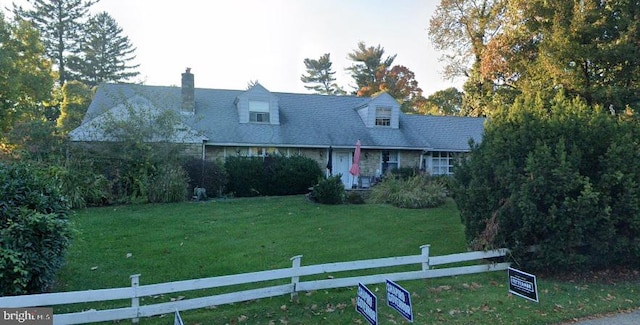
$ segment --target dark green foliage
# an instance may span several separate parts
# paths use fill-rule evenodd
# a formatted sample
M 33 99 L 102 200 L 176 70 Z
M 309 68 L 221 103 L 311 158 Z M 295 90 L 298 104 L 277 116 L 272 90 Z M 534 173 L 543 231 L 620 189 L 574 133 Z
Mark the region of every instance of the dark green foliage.
M 184 201 L 188 196 L 188 175 L 180 165 L 165 164 L 158 166 L 156 173 L 150 178 L 150 181 L 148 191 L 148 202 L 155 203 L 180 202 Z
M 346 194 L 345 191 L 344 186 L 341 180 L 341 174 L 330 176 L 330 177 L 321 179 L 313 188 L 310 198 L 315 201 L 324 204 L 341 204 L 344 202 Z
M 95 172 L 92 160 L 85 160 L 69 159 L 66 166 L 53 166 L 48 169 L 47 173 L 61 182 L 60 189 L 64 195 L 72 209 L 83 208 L 89 206 L 98 206 L 106 204 L 111 201 L 111 187 L 109 182 L 105 176 Z
M 318 178 L 322 176 L 322 171 L 316 161 L 306 157 L 298 155 L 287 157 L 277 155 L 264 158 L 263 173 L 265 179 L 266 195 L 291 195 L 308 193 L 310 188 L 315 184 Z
M 237 197 L 247 197 L 264 195 L 263 168 L 263 159 L 258 157 L 239 157 L 227 157 L 224 166 L 228 176 L 227 191 L 234 194 Z
M 212 197 L 218 197 L 223 195 L 227 184 L 227 174 L 223 163 L 211 161 L 202 161 L 202 159 L 195 158 L 188 161 L 183 165 L 189 177 L 189 189 L 192 190 L 197 187 L 206 189 L 207 196 Z
M 431 181 L 430 177 L 422 175 L 415 175 L 405 179 L 392 177 L 385 178 L 383 181 L 372 188 L 371 201 L 377 203 L 387 203 L 402 208 L 428 208 L 441 206 L 445 203 L 447 195 L 445 187 L 438 182 Z
M 290 195 L 307 193 L 309 189 L 321 175 L 322 171 L 314 160 L 301 156 L 296 156 L 286 157 L 277 155 L 263 158 L 261 157 L 228 157 L 224 166 L 228 174 L 229 180 L 227 190 L 236 196 L 241 197 L 265 195 Z
M 590 107 L 577 100 L 568 100 L 559 95 L 549 105 L 538 99 L 520 99 L 510 110 L 493 117 L 487 126 L 482 144 L 475 145 L 471 155 L 456 171 L 455 177 L 460 185 L 454 192 L 466 230 L 467 239 L 475 248 L 506 247 L 513 249 L 514 256 L 521 265 L 539 269 L 557 270 L 610 267 L 615 265 L 638 266 L 640 259 L 640 161 L 638 140 L 640 129 L 637 120 L 613 116 L 607 111 Z M 525 254 L 526 247 L 537 245 L 540 249 L 533 255 Z
M 59 191 L 59 183 L 54 179 L 46 176 L 46 174 L 26 164 L 19 164 L 12 165 L 0 164 L 0 295 L 10 295 L 42 292 L 48 290 L 54 282 L 57 270 L 63 265 L 66 251 L 70 243 L 71 231 L 68 221 L 69 205 Z
M 70 54 L 75 54 L 79 52 L 83 31 L 83 23 L 87 16 L 89 9 L 97 0 L 92 1 L 78 0 L 32 0 L 27 1 L 30 6 L 26 9 L 20 6 L 14 4 L 13 11 L 16 16 L 31 22 L 40 33 L 41 38 L 47 54 L 58 67 L 59 83 L 62 86 L 69 78 L 69 73 L 67 69 L 67 65 Z
M 139 75 L 135 69 L 140 65 L 129 63 L 135 59 L 135 48 L 130 42 L 129 38 L 123 34 L 123 30 L 113 18 L 106 12 L 100 12 L 90 18 L 84 26 L 83 32 L 84 36 L 84 41 L 81 45 L 79 54 L 69 57 L 69 68 L 74 71 L 74 77 L 80 80 L 90 86 L 94 86 L 107 82 L 123 82 Z

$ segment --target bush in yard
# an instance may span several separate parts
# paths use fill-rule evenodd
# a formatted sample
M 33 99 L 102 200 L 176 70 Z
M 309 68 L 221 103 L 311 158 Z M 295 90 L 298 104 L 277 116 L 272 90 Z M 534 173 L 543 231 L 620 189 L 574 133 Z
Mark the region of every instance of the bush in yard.
M 387 203 L 400 208 L 428 208 L 440 206 L 444 204 L 447 196 L 445 187 L 440 182 L 431 181 L 430 177 L 423 175 L 416 175 L 406 179 L 391 177 L 386 177 L 383 181 L 372 188 L 370 200 L 375 203 Z
M 188 177 L 185 171 L 180 165 L 165 164 L 158 167 L 156 173 L 151 177 L 148 189 L 148 202 L 153 203 L 183 202 L 189 197 L 188 192 Z
M 276 155 L 274 156 L 265 157 L 263 165 L 263 175 L 266 188 L 266 195 L 291 195 L 308 193 L 310 188 L 317 182 L 318 178 L 322 177 L 322 171 L 316 161 L 307 157 L 296 155 L 288 157 Z
M 229 177 L 228 187 L 228 191 L 239 197 L 266 195 L 290 195 L 307 193 L 310 187 L 314 185 L 318 178 L 322 175 L 322 171 L 316 162 L 312 159 L 301 156 L 294 156 L 288 157 L 277 155 L 265 157 L 228 157 L 224 165 Z
M 240 197 L 247 197 L 264 195 L 263 166 L 263 159 L 259 157 L 244 157 L 238 156 L 236 157 L 228 157 L 225 162 L 224 167 L 227 172 L 228 178 L 227 190 L 235 196 Z
M 521 98 L 509 110 L 493 116 L 486 128 L 482 143 L 473 147 L 470 157 L 462 162 L 455 174 L 459 186 L 454 189 L 454 196 L 459 207 L 467 239 L 476 248 L 511 247 L 513 256 L 523 267 L 556 271 L 590 269 L 618 266 L 639 267 L 640 262 L 640 146 L 637 141 L 640 136 L 640 126 L 634 116 L 612 116 L 609 111 L 587 105 L 579 100 L 569 100 L 560 95 L 549 103 L 533 98 Z M 528 255 L 527 248 L 536 245 L 538 250 Z
M 49 168 L 48 174 L 58 179 L 61 183 L 61 191 L 64 195 L 72 209 L 104 205 L 111 201 L 111 190 L 109 182 L 104 175 L 96 173 L 93 168 L 91 159 L 81 160 L 71 158 L 65 166 L 53 166 Z
M 71 238 L 71 229 L 68 222 L 69 206 L 59 189 L 60 185 L 58 181 L 48 176 L 46 172 L 22 163 L 10 164 L 0 164 L 0 295 L 13 295 L 43 292 L 49 290 L 54 281 L 56 273 L 63 264 L 66 251 L 69 246 Z
M 313 188 L 311 195 L 311 199 L 317 202 L 324 204 L 341 204 L 344 202 L 346 194 L 345 191 L 344 186 L 341 180 L 341 175 L 339 174 L 326 178 L 322 178 Z
M 207 196 L 212 197 L 223 196 L 227 183 L 227 173 L 222 163 L 215 161 L 211 161 L 194 158 L 194 159 L 189 160 L 183 165 L 189 177 L 189 189 L 193 189 L 197 187 L 206 189 Z

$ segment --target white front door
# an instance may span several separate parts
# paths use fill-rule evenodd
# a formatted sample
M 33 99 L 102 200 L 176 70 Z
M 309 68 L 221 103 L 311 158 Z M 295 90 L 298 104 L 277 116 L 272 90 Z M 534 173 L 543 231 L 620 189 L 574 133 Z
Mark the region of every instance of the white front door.
M 342 182 L 346 188 L 350 188 L 352 181 L 352 176 L 349 172 L 351 165 L 351 161 L 352 157 L 351 152 L 347 151 L 335 151 L 334 149 L 333 156 L 333 175 L 342 174 L 341 178 Z

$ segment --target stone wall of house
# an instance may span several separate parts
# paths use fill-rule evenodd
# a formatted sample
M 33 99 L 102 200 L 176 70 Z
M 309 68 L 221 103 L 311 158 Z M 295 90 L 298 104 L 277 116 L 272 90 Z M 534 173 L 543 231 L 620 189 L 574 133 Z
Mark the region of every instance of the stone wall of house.
M 382 150 L 376 149 L 363 149 L 361 152 L 361 159 L 360 161 L 361 175 L 366 176 L 375 176 L 380 173 L 382 160 Z M 286 155 L 294 155 L 298 154 L 307 157 L 316 161 L 322 170 L 325 170 L 328 160 L 328 148 L 278 148 L 279 152 Z M 206 159 L 210 161 L 222 161 L 229 156 L 245 156 L 249 155 L 249 148 L 245 147 L 228 147 L 206 146 Z M 411 167 L 420 168 L 420 163 L 421 151 L 406 151 L 400 151 L 400 167 Z
M 420 168 L 421 164 L 420 165 L 420 160 L 422 152 L 420 151 L 402 151 L 401 154 L 401 159 L 400 164 L 402 168 Z

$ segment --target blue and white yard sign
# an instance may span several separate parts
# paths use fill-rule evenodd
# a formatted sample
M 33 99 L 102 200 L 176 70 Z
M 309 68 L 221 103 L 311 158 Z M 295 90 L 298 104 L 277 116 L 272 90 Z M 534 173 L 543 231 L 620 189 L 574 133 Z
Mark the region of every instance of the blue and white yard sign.
M 509 288 L 509 292 L 513 294 L 524 298 L 532 301 L 539 302 L 537 289 L 536 276 L 513 268 L 508 268 Z
M 371 325 L 377 325 L 377 301 L 376 297 L 367 287 L 360 283 L 359 282 L 358 287 L 356 306 L 356 311 L 362 315 Z
M 405 318 L 410 322 L 413 322 L 413 317 L 411 300 L 409 292 L 403 288 L 399 285 L 390 280 L 386 280 L 387 296 L 387 302 L 388 306 L 396 310 Z

